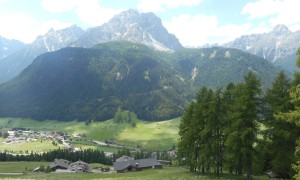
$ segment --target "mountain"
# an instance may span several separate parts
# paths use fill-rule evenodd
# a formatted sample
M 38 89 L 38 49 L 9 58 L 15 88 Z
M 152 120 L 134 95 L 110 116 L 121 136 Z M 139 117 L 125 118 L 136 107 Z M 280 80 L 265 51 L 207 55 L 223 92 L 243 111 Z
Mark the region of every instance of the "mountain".
M 153 50 L 145 46 L 127 42 L 112 42 L 103 44 L 89 49 L 81 48 L 66 48 L 53 52 L 46 53 L 36 58 L 33 63 L 18 76 L 12 80 L 0 86 L 0 115 L 6 117 L 28 117 L 36 119 L 79 120 L 95 119 L 98 120 L 105 120 L 112 117 L 118 108 L 129 110 L 135 112 L 140 119 L 153 120 L 167 119 L 180 116 L 186 103 L 186 97 L 189 92 L 188 84 L 175 75 L 177 73 L 169 67 Z
M 170 34 L 162 24 L 161 19 L 151 12 L 147 13 L 139 13 L 137 10 L 130 9 L 115 16 L 108 22 L 100 26 L 89 29 L 79 40 L 74 43 L 73 46 L 80 47 L 91 47 L 99 43 L 111 41 L 119 41 L 124 40 L 133 42 L 137 43 L 141 43 L 158 50 L 163 51 L 171 51 L 180 49 L 182 46 L 177 38 L 172 34 Z
M 255 55 L 250 54 L 237 49 L 217 47 L 212 48 L 190 49 L 185 49 L 179 50 L 171 54 L 167 61 L 173 69 L 175 69 L 178 73 L 182 75 L 182 78 L 190 82 L 191 86 L 196 90 L 203 86 L 204 86 L 216 89 L 225 87 L 229 82 L 238 83 L 244 81 L 244 77 L 250 70 L 254 72 L 259 77 L 260 77 L 263 89 L 270 87 L 272 82 L 274 78 L 278 73 L 278 69 L 271 63 L 262 58 Z
M 290 55 L 284 58 L 281 58 L 275 61 L 274 64 L 277 67 L 286 71 L 287 73 L 292 74 L 295 72 L 300 71 L 299 67 L 296 66 L 296 62 L 297 58 L 296 54 L 291 54 L 293 55 Z
M 10 40 L 0 36 L 0 59 L 4 58 L 16 52 L 21 49 L 21 48 L 25 46 L 25 43 L 15 40 Z
M 186 106 L 187 102 L 194 98 L 194 94 L 202 85 L 214 88 L 224 87 L 228 82 L 241 82 L 250 69 L 254 71 L 262 80 L 264 87 L 269 86 L 277 72 L 276 68 L 269 62 L 259 57 L 234 49 L 218 48 L 196 49 L 184 49 L 171 53 L 156 51 L 144 45 L 124 41 L 103 43 L 91 48 L 64 48 L 53 52 L 49 52 L 37 57 L 30 66 L 14 79 L 0 86 L 0 117 L 22 117 L 39 119 L 74 120 L 72 119 L 84 120 L 90 119 L 99 120 L 110 119 L 119 108 L 136 113 L 139 118 L 147 120 L 160 120 L 178 117 Z
M 32 63 L 33 59 L 42 54 L 46 52 L 49 52 L 57 50 L 61 48 L 69 46 L 69 44 L 77 40 L 84 32 L 82 29 L 76 26 L 72 26 L 58 31 L 51 29 L 43 36 L 37 37 L 35 41 L 31 44 L 27 45 L 20 50 L 0 60 L 0 83 L 6 82 L 11 79 L 17 75 L 29 65 Z
M 267 33 L 259 34 L 245 35 L 238 38 L 231 42 L 221 45 L 224 47 L 235 48 L 257 55 L 266 59 L 272 62 L 282 59 L 295 54 L 295 53 L 300 46 L 300 31 L 292 32 L 284 25 L 276 25 L 273 30 Z
M 115 16 L 108 22 L 100 26 L 88 29 L 86 32 L 77 26 L 73 26 L 62 30 L 56 31 L 52 29 L 46 34 L 43 36 L 39 36 L 33 43 L 26 46 L 19 51 L 3 59 L 0 59 L 0 84 L 13 78 L 29 65 L 31 64 L 32 60 L 42 53 L 54 51 L 64 47 L 92 47 L 99 43 L 113 41 L 121 41 L 121 40 L 144 44 L 154 49 L 162 51 L 173 51 L 182 48 L 182 46 L 177 38 L 172 34 L 170 34 L 162 24 L 160 18 L 153 13 L 140 13 L 135 10 L 130 9 Z

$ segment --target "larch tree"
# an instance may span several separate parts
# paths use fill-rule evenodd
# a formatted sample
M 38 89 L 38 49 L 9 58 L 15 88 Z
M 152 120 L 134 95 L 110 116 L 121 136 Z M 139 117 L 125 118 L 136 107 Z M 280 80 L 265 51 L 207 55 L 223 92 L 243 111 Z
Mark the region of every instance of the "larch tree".
M 290 95 L 291 101 L 290 101 L 294 106 L 294 110 L 284 113 L 280 113 L 275 117 L 280 120 L 285 120 L 285 121 L 294 123 L 296 126 L 300 127 L 300 84 L 298 83 L 299 84 L 294 84 L 294 85 L 290 90 Z M 295 154 L 298 161 L 294 164 L 292 166 L 293 168 L 296 172 L 295 179 L 300 179 L 300 159 L 299 161 L 300 153 L 300 138 L 298 135 L 297 145 L 295 150 Z M 300 66 L 300 47 L 297 52 L 297 57 L 296 64 L 299 68 Z
M 287 76 L 281 71 L 276 78 L 273 83 L 271 88 L 267 90 L 265 98 L 267 105 L 268 112 L 266 116 L 266 123 L 267 131 L 265 139 L 266 139 L 268 145 L 267 149 L 270 155 L 271 165 L 271 170 L 281 175 L 281 177 L 289 178 L 293 173 L 290 165 L 295 162 L 295 158 L 293 154 L 296 144 L 297 137 L 299 136 L 300 129 L 292 123 L 280 120 L 275 120 L 275 115 L 279 113 L 285 113 L 293 109 L 293 106 L 290 102 L 290 98 L 289 91 L 291 84 Z
M 226 128 L 228 133 L 226 143 L 227 156 L 228 160 L 232 162 L 236 169 L 238 175 L 242 175 L 244 168 L 247 173 L 247 179 L 250 180 L 252 179 L 253 167 L 253 163 L 254 145 L 256 141 L 256 136 L 258 131 L 257 122 L 260 118 L 261 94 L 260 84 L 260 80 L 255 76 L 254 72 L 250 71 L 245 77 L 245 82 L 236 86 L 235 91 L 235 101 L 233 105 L 231 117 L 231 125 Z

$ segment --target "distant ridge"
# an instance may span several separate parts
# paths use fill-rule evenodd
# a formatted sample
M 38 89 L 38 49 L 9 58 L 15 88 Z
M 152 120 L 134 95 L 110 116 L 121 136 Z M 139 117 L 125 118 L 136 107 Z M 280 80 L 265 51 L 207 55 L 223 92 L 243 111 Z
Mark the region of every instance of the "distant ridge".
M 274 27 L 273 30 L 267 33 L 259 34 L 245 35 L 238 38 L 231 42 L 221 45 L 224 47 L 235 48 L 257 55 L 266 59 L 272 62 L 289 57 L 289 56 L 294 55 L 297 50 L 300 46 L 300 31 L 293 32 L 289 30 L 286 26 L 281 24 Z

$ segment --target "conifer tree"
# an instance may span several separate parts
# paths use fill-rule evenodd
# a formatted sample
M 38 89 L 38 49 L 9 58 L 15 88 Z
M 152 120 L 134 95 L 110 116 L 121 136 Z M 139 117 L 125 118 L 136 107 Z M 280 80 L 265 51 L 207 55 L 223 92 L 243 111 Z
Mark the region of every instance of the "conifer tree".
M 300 127 L 300 84 L 298 83 L 299 84 L 294 84 L 294 85 L 290 90 L 290 95 L 291 101 L 290 101 L 294 106 L 294 110 L 292 110 L 286 113 L 279 113 L 276 117 L 277 119 L 282 120 L 283 120 L 294 123 L 296 126 Z M 300 163 L 299 159 L 300 153 L 300 138 L 298 134 L 298 138 L 297 145 L 295 151 L 296 158 L 299 160 L 292 166 L 293 168 L 296 172 L 295 179 L 300 179 Z M 300 47 L 297 52 L 297 59 L 296 64 L 299 68 L 300 66 Z
M 295 162 L 295 158 L 293 154 L 296 145 L 295 143 L 299 135 L 299 128 L 292 123 L 284 121 L 276 120 L 275 115 L 279 113 L 285 113 L 293 109 L 293 106 L 290 102 L 290 98 L 288 90 L 291 86 L 289 80 L 282 70 L 272 84 L 272 88 L 267 90 L 265 98 L 269 112 L 266 116 L 267 133 L 265 138 L 270 146 L 267 149 L 269 153 L 271 162 L 271 167 L 272 171 L 276 172 L 282 176 L 287 178 L 292 175 L 291 164 Z
M 232 109 L 231 120 L 232 123 L 227 129 L 228 134 L 226 142 L 227 150 L 227 155 L 228 159 L 232 162 L 236 169 L 238 175 L 242 175 L 243 169 L 245 169 L 247 173 L 247 179 L 252 179 L 253 163 L 254 144 L 256 141 L 256 135 L 258 130 L 257 125 L 257 121 L 259 120 L 260 116 L 261 97 L 260 80 L 255 76 L 254 72 L 250 71 L 245 77 L 245 82 L 241 84 L 238 84 L 235 90 L 235 94 L 236 98 Z

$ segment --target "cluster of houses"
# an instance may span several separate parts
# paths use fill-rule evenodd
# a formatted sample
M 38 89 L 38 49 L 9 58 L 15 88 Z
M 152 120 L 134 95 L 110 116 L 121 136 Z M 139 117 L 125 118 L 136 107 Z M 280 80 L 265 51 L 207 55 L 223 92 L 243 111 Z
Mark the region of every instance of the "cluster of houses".
M 146 169 L 152 168 L 157 169 L 162 169 L 163 163 L 154 158 L 139 159 L 135 160 L 134 158 L 127 156 L 122 156 L 116 160 L 113 165 L 114 172 L 121 173 L 135 171 L 140 171 Z M 52 162 L 51 162 L 49 166 L 52 171 L 59 172 L 100 172 L 98 171 L 92 170 L 88 163 L 84 162 L 80 160 L 76 162 L 73 163 L 67 160 L 63 159 L 56 159 Z M 41 171 L 41 167 L 38 167 L 33 170 L 33 172 L 37 172 Z M 107 169 L 103 171 L 109 171 Z
M 152 168 L 157 169 L 161 169 L 163 165 L 154 158 L 140 159 L 135 160 L 134 158 L 127 156 L 122 156 L 116 160 L 113 165 L 114 166 L 114 170 L 119 173 L 124 172 L 136 171 L 140 171 L 144 169 Z
M 0 142 L 0 144 L 11 144 L 27 142 L 34 142 L 39 140 L 43 140 L 60 141 L 64 147 L 64 148 L 74 152 L 75 151 L 79 151 L 82 149 L 73 147 L 73 146 L 65 141 L 65 139 L 70 137 L 70 136 L 64 133 L 56 131 L 36 131 L 30 130 L 16 129 L 14 130 L 10 130 L 6 133 L 9 133 L 4 142 Z M 85 134 L 81 134 L 83 133 L 79 134 L 74 134 L 73 137 L 80 138 L 85 137 Z
M 7 137 L 5 142 L 3 143 L 12 143 L 29 142 L 33 142 L 38 140 L 39 139 L 59 140 L 62 140 L 66 138 L 66 134 L 65 136 L 63 133 L 47 131 L 43 131 L 39 132 L 40 131 L 26 130 L 12 130 L 8 131 L 8 137 Z
M 52 171 L 59 172 L 92 172 L 92 170 L 88 164 L 89 163 L 84 162 L 80 160 L 76 162 L 73 163 L 67 160 L 63 159 L 56 159 L 52 162 L 51 162 L 49 166 Z M 41 171 L 41 167 L 39 166 L 33 170 L 33 172 L 37 172 Z

